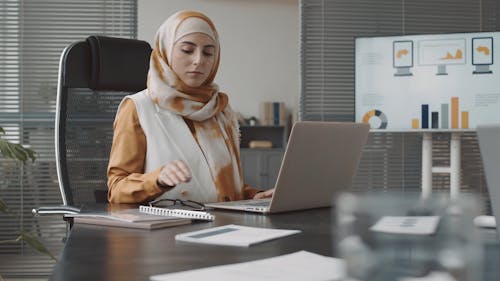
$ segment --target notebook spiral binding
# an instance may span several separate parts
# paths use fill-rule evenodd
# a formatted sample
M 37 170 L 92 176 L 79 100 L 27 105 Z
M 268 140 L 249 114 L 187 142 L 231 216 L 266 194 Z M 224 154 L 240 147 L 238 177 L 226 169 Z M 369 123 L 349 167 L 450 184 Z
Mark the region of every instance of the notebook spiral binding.
M 189 218 L 197 220 L 202 220 L 213 221 L 215 218 L 215 216 L 206 212 L 198 211 L 187 210 L 177 209 L 168 209 L 156 207 L 146 206 L 142 206 L 138 207 L 140 212 L 146 213 L 154 215 L 167 216 L 172 216 L 182 218 Z

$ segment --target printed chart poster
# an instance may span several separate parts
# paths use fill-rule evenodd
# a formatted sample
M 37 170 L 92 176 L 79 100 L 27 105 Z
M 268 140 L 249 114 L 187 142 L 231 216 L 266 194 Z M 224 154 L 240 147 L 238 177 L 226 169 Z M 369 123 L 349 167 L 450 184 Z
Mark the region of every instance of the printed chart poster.
M 413 42 L 411 41 L 394 41 L 394 48 L 393 55 L 394 67 L 412 67 L 413 65 Z
M 483 32 L 479 33 L 464 33 L 381 37 L 357 38 L 355 44 L 355 101 L 356 121 L 369 123 L 372 129 L 400 131 L 423 130 L 429 129 L 446 131 L 451 130 L 466 130 L 473 129 L 480 124 L 500 123 L 500 68 L 494 60 L 499 51 L 494 48 L 500 44 L 500 32 Z

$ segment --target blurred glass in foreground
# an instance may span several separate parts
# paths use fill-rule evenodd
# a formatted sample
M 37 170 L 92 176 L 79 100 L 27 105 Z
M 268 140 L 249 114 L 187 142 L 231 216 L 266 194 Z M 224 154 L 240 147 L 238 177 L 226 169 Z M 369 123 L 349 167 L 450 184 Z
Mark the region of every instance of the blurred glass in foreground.
M 396 193 L 369 193 L 357 194 L 345 193 L 338 198 L 337 209 L 338 228 L 336 235 L 336 250 L 346 262 L 348 280 L 379 281 L 409 281 L 426 280 L 459 281 L 474 281 L 481 280 L 482 251 L 478 232 L 473 223 L 473 218 L 479 214 L 480 202 L 475 196 L 466 196 L 453 200 L 449 199 L 449 194 L 434 194 L 428 199 L 421 199 L 420 194 Z

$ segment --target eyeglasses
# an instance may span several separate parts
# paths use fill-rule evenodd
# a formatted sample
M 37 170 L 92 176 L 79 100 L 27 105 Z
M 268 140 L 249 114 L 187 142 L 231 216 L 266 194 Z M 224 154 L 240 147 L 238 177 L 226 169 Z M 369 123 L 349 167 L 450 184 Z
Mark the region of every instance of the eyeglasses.
M 165 198 L 161 198 L 163 199 L 157 199 L 150 202 L 149 201 L 149 206 L 152 207 L 159 207 L 163 208 L 172 207 L 176 205 L 178 205 L 189 208 L 190 210 L 199 211 L 204 211 L 206 206 L 202 203 L 191 200 L 171 199 Z

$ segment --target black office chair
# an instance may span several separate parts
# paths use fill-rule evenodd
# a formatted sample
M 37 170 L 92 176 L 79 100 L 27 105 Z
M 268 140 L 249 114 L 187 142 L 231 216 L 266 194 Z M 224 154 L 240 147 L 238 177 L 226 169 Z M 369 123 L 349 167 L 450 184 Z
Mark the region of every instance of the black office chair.
M 100 36 L 90 36 L 86 40 L 73 43 L 64 50 L 60 59 L 56 117 L 55 122 L 55 149 L 58 179 L 63 202 L 63 206 L 42 207 L 32 210 L 38 214 L 61 214 L 77 211 L 81 204 L 107 201 L 107 177 L 106 173 L 113 135 L 113 123 L 118 105 L 125 95 L 145 89 L 151 49 L 147 42 L 138 40 Z

